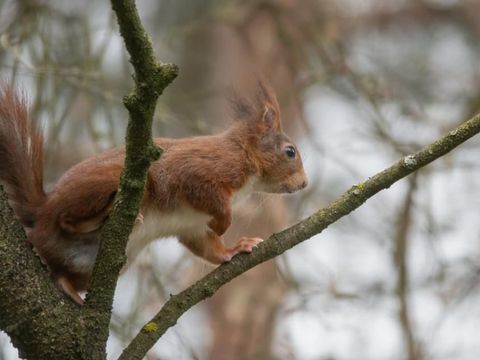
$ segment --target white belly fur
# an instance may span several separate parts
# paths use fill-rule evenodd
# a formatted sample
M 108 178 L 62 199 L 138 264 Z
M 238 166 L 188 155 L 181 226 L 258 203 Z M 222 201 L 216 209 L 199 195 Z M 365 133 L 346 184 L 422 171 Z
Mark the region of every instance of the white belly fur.
M 157 239 L 173 236 L 177 237 L 182 236 L 203 236 L 208 228 L 207 223 L 211 220 L 211 216 L 187 206 L 185 206 L 170 212 L 162 212 L 152 209 L 143 213 L 143 221 L 136 224 L 129 238 L 126 250 L 126 254 L 128 259 L 128 263 L 131 264 L 140 251 L 150 242 Z M 251 177 L 242 188 L 238 189 L 234 194 L 232 201 L 233 205 L 239 204 L 253 192 L 261 189 L 261 185 L 256 177 Z
M 193 208 L 184 207 L 171 212 L 162 212 L 155 210 L 150 210 L 143 214 L 143 221 L 135 225 L 134 229 L 130 235 L 126 250 L 126 254 L 130 264 L 137 255 L 147 244 L 156 239 L 173 236 L 177 237 L 182 236 L 203 235 L 207 229 L 207 223 L 212 218 L 208 214 L 194 210 Z

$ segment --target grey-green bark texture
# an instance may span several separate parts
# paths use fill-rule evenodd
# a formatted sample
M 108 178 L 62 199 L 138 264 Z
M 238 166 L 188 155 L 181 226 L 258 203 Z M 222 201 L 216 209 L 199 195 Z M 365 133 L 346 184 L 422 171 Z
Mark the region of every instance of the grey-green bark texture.
M 26 241 L 24 230 L 16 220 L 12 211 L 8 204 L 5 192 L 0 186 L 0 328 L 10 336 L 13 344 L 18 350 L 21 357 L 31 359 L 42 359 L 79 358 L 80 341 L 78 322 L 81 316 L 79 307 L 68 300 L 56 289 L 47 272 Z M 62 355 L 69 354 L 67 358 Z
M 29 359 L 106 359 L 105 350 L 114 291 L 118 274 L 125 261 L 124 249 L 130 232 L 137 214 L 146 179 L 146 173 L 151 162 L 160 157 L 160 150 L 153 145 L 151 138 L 151 124 L 157 98 L 178 73 L 176 67 L 168 64 L 161 64 L 155 59 L 150 41 L 144 31 L 132 0 L 112 0 L 112 6 L 117 15 L 120 28 L 135 71 L 135 89 L 124 101 L 130 116 L 126 140 L 127 153 L 126 162 L 112 214 L 102 232 L 102 244 L 95 268 L 91 287 L 84 306 L 80 307 L 64 297 L 55 287 L 49 277 L 48 272 L 25 241 L 25 235 L 8 205 L 4 191 L 0 187 L 0 328 L 10 336 L 21 357 Z M 274 257 L 303 241 L 321 232 L 328 226 L 362 205 L 367 199 L 401 179 L 445 154 L 480 131 L 480 116 L 476 116 L 442 138 L 419 151 L 400 160 L 392 166 L 350 189 L 328 206 L 288 229 L 273 235 L 263 243 L 251 254 L 237 256 L 229 263 L 221 266 L 187 289 L 171 298 L 154 318 L 146 324 L 120 357 L 123 359 L 141 359 L 156 341 L 173 325 L 183 313 L 202 300 L 212 295 L 224 284 L 256 265 Z
M 119 188 L 114 203 L 112 213 L 102 230 L 101 236 L 102 240 L 85 305 L 88 348 L 85 349 L 91 359 L 105 359 L 105 346 L 108 338 L 113 298 L 119 272 L 126 262 L 125 251 L 127 241 L 137 215 L 146 182 L 148 169 L 151 163 L 159 158 L 162 151 L 153 144 L 151 129 L 157 99 L 177 75 L 178 70 L 176 66 L 171 64 L 161 64 L 155 57 L 151 42 L 143 27 L 133 0 L 111 0 L 112 6 L 117 16 L 120 32 L 125 42 L 134 70 L 135 87 L 133 93 L 124 98 L 124 103 L 129 113 L 129 118 L 126 137 L 126 153 L 125 166 L 121 175 Z

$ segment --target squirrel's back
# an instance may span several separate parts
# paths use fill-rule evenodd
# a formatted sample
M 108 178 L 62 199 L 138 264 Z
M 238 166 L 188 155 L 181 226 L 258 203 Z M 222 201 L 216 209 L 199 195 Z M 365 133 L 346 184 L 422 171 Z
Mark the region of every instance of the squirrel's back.
M 6 86 L 0 89 L 0 182 L 5 188 L 11 205 L 22 224 L 27 227 L 33 226 L 36 218 L 36 211 L 44 202 L 46 197 L 43 187 L 43 137 L 41 132 L 33 122 L 29 121 L 28 111 L 25 98 L 16 95 L 10 87 Z

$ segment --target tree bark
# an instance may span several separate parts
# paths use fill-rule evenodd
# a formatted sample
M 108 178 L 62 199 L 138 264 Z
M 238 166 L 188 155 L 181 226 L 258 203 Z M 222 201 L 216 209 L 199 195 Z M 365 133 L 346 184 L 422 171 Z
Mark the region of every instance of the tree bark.
M 25 232 L 14 216 L 13 211 L 8 204 L 6 194 L 0 185 L 0 328 L 8 334 L 14 346 L 18 349 L 20 357 L 31 359 L 82 359 L 80 352 L 82 341 L 83 329 L 79 322 L 81 318 L 81 312 L 78 306 L 64 297 L 55 287 L 47 272 L 26 241 Z
M 157 99 L 177 75 L 177 66 L 170 64 L 161 64 L 155 57 L 151 42 L 144 29 L 138 14 L 134 0 L 111 0 L 112 6 L 117 16 L 120 32 L 125 42 L 134 70 L 135 90 L 123 100 L 129 114 L 126 138 L 126 152 L 125 165 L 120 178 L 120 183 L 111 214 L 102 229 L 101 235 L 102 239 L 84 309 L 87 327 L 85 352 L 93 359 L 102 359 L 106 357 L 106 344 L 108 337 L 114 292 L 119 274 L 126 261 L 125 248 L 140 206 L 147 178 L 147 172 L 151 163 L 160 157 L 162 151 L 153 144 L 151 130 Z

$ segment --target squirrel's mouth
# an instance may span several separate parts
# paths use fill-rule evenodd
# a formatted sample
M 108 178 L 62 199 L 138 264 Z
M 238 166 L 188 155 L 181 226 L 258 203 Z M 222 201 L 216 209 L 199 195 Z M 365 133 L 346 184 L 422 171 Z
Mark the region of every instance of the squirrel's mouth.
M 301 184 L 297 182 L 293 183 L 278 183 L 272 186 L 265 187 L 260 190 L 268 193 L 287 194 L 291 194 L 296 192 L 305 188 L 308 184 L 307 180 L 302 180 Z
M 296 176 L 292 176 L 289 180 L 291 181 L 286 181 L 282 183 L 281 182 L 280 188 L 282 193 L 293 193 L 303 189 L 307 187 L 308 183 L 308 181 L 304 173 L 302 175 L 298 174 Z
M 307 185 L 307 181 L 305 181 L 300 184 L 294 186 L 288 185 L 284 185 L 281 190 L 280 192 L 285 193 L 290 193 L 288 194 L 294 193 L 305 188 Z

